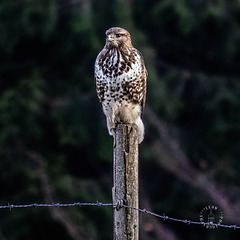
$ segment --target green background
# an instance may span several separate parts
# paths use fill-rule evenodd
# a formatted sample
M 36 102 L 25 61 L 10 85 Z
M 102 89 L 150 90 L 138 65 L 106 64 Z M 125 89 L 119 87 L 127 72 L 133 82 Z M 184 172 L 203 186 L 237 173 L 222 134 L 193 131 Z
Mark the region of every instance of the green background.
M 94 79 L 94 62 L 98 53 L 105 45 L 105 31 L 112 26 L 120 26 L 127 29 L 132 35 L 133 45 L 142 52 L 149 73 L 148 82 L 146 108 L 143 119 L 146 130 L 145 140 L 140 146 L 139 174 L 140 178 L 140 207 L 176 218 L 198 221 L 201 210 L 208 205 L 216 205 L 223 211 L 223 224 L 240 224 L 240 77 L 240 3 L 236 0 L 125 0 L 49 0 L 26 0 L 10 1 L 2 0 L 0 4 L 0 189 L 0 205 L 8 204 L 93 202 L 97 201 L 111 203 L 112 173 L 112 138 L 108 135 L 105 118 L 96 95 Z M 108 240 L 112 239 L 112 207 L 73 207 L 71 208 L 52 208 L 4 209 L 0 210 L 0 239 L 6 240 L 31 239 L 79 239 L 97 239 Z M 160 239 L 174 240 L 187 239 L 212 240 L 239 239 L 239 230 L 220 228 L 209 230 L 202 226 L 166 221 L 144 214 L 140 214 L 140 239 L 147 240 Z

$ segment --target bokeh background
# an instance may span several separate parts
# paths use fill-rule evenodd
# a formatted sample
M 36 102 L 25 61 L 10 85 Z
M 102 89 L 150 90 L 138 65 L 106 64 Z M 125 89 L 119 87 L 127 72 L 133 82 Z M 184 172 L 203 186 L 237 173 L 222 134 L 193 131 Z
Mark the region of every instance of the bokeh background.
M 140 146 L 140 207 L 176 218 L 198 221 L 200 212 L 205 206 L 216 205 L 223 211 L 223 224 L 240 224 L 240 25 L 240 2 L 236 0 L 129 0 L 22 0 L 12 1 L 1 0 L 0 5 L 0 192 L 0 205 L 8 204 L 93 202 L 97 201 L 111 203 L 112 173 L 112 138 L 108 135 L 105 119 L 96 95 L 93 73 L 95 57 L 105 44 L 105 31 L 112 26 L 120 26 L 125 28 L 131 33 L 134 46 L 143 53 L 148 72 L 147 104 L 144 119 L 146 130 L 145 140 Z M 71 208 L 40 208 L 0 210 L 0 239 L 5 240 L 55 239 L 62 240 L 112 240 L 112 207 L 73 207 Z M 140 214 L 140 239 L 147 240 L 161 239 L 166 240 L 199 239 L 239 239 L 239 230 L 220 228 L 210 230 L 200 226 L 167 221 Z

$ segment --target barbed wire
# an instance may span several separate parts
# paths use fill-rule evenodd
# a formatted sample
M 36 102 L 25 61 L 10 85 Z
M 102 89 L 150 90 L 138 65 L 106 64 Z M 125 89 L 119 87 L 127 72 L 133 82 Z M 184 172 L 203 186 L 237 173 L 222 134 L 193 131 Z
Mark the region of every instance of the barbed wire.
M 127 208 L 135 210 L 140 212 L 141 213 L 148 214 L 164 220 L 168 220 L 178 222 L 184 223 L 189 225 L 191 224 L 208 226 L 219 227 L 235 229 L 240 229 L 240 226 L 236 225 L 231 225 L 219 224 L 208 222 L 202 222 L 187 220 L 180 219 L 167 216 L 166 216 L 164 212 L 163 215 L 158 214 L 147 210 L 145 209 L 141 209 L 122 204 L 120 206 L 114 205 L 111 203 L 106 203 L 98 202 L 94 203 L 86 203 L 82 202 L 70 203 L 62 203 L 42 204 L 35 203 L 29 204 L 25 204 L 15 205 L 11 204 L 5 205 L 0 205 L 0 209 L 9 209 L 10 211 L 14 209 L 15 208 L 27 208 L 36 207 L 34 208 L 41 207 L 72 207 L 77 206 L 75 207 L 90 206 L 98 206 L 96 207 L 110 206 L 121 208 Z
M 69 204 L 63 203 L 59 203 L 45 204 L 41 204 L 35 203 L 23 205 L 24 204 L 18 205 L 9 204 L 4 206 L 5 205 L 0 205 L 0 209 L 9 209 L 10 211 L 15 208 L 22 208 L 39 207 L 68 207 L 79 206 L 77 207 L 86 206 L 100 206 L 98 207 L 105 206 L 113 206 L 113 204 L 111 203 L 103 203 L 99 202 L 93 203 L 85 203 L 78 202 L 74 203 L 67 203 Z
M 139 211 L 139 212 L 149 214 L 156 217 L 160 218 L 164 220 L 169 220 L 184 223 L 189 225 L 191 224 L 211 226 L 218 227 L 231 228 L 235 230 L 236 229 L 240 229 L 240 226 L 236 225 L 231 225 L 219 224 L 208 222 L 200 222 L 196 221 L 179 219 L 167 216 L 166 216 L 164 212 L 163 215 L 160 215 L 153 212 L 149 211 L 145 209 L 140 209 L 133 207 L 125 205 L 123 205 L 123 207 L 133 209 Z

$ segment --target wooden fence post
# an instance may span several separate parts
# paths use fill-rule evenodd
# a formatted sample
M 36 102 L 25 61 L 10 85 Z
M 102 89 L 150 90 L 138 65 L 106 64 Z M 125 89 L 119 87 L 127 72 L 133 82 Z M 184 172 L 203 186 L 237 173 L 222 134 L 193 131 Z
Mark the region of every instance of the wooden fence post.
M 114 152 L 113 189 L 112 188 L 113 204 L 116 205 L 119 201 L 123 200 L 125 205 L 133 207 L 138 208 L 138 141 L 138 130 L 136 125 L 132 124 L 118 124 L 115 129 Z M 114 240 L 139 240 L 139 216 L 138 211 L 130 208 L 125 208 L 123 207 L 118 210 L 115 206 L 114 211 Z

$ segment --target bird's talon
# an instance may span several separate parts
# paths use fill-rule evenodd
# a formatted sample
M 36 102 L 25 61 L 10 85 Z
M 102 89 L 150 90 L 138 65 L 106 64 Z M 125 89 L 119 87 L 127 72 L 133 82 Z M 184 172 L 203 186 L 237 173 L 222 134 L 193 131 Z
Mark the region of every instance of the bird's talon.
M 112 130 L 116 128 L 116 124 L 114 122 L 111 127 L 111 131 Z

